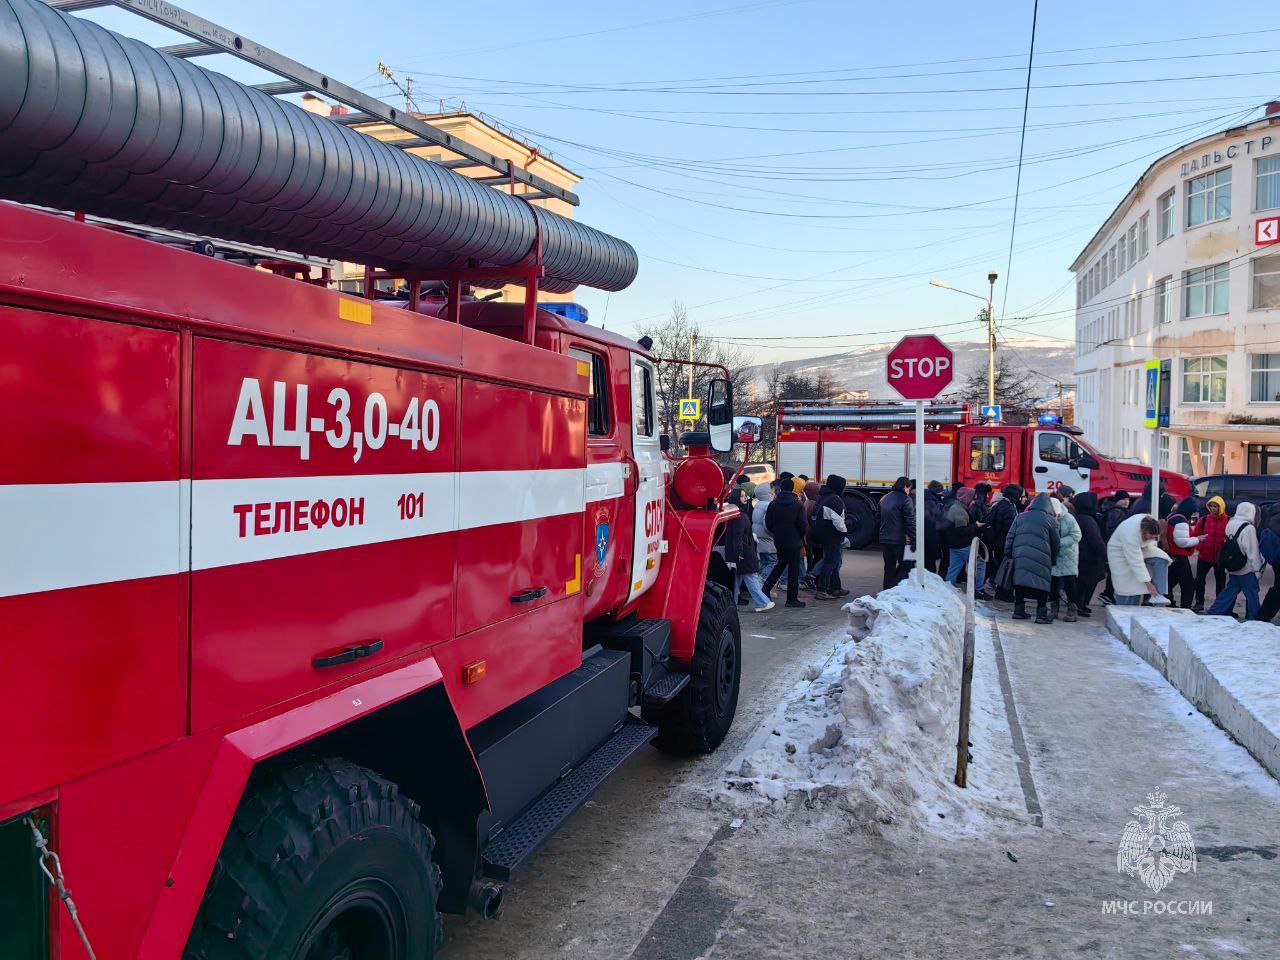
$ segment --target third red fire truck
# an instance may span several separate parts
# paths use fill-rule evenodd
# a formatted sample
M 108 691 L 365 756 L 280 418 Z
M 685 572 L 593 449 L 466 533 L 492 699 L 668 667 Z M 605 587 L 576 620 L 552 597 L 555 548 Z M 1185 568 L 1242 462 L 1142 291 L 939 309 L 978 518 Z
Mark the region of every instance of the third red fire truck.
M 1151 479 L 1151 468 L 1105 458 L 1089 445 L 1080 428 L 1063 424 L 1050 415 L 1028 426 L 986 422 L 972 416 L 967 404 L 936 402 L 927 405 L 923 482 L 936 480 L 948 487 L 957 480 L 971 487 L 982 481 L 997 489 L 1012 482 L 1033 493 L 1054 490 L 1065 484 L 1077 492 L 1092 491 L 1104 496 L 1121 489 L 1138 494 Z M 845 403 L 807 400 L 781 402 L 776 420 L 777 470 L 821 478 L 833 473 L 847 478 L 846 498 L 858 521 L 848 540 L 856 549 L 876 541 L 878 502 L 899 476 L 915 476 L 914 404 L 895 402 Z M 1173 471 L 1161 470 L 1161 489 L 1179 498 L 1189 493 L 1189 479 Z

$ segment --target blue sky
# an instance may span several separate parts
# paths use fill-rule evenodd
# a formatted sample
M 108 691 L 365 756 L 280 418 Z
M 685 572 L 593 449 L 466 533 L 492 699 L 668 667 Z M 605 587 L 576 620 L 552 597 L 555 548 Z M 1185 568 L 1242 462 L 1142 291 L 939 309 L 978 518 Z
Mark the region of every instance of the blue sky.
M 956 341 L 985 336 L 973 318 L 978 301 L 927 286 L 931 276 L 982 294 L 991 268 L 1001 274 L 996 303 L 1006 337 L 1072 336 L 1072 259 L 1149 161 L 1173 146 L 1259 112 L 1248 109 L 1280 95 L 1280 17 L 1273 3 L 1243 0 L 1215 8 L 1192 2 L 1041 4 L 1012 270 L 1008 254 L 1032 2 L 869 4 L 822 0 L 656 0 L 643 6 L 550 0 L 531 18 L 528 3 L 504 0 L 477 5 L 368 0 L 362 4 L 292 0 L 185 0 L 187 8 L 393 102 L 399 97 L 375 72 L 379 59 L 413 81 L 420 108 L 468 106 L 510 126 L 582 175 L 580 219 L 631 241 L 641 253 L 641 277 L 622 293 L 579 292 L 594 321 L 624 332 L 665 315 L 678 298 L 708 335 L 742 343 L 763 360 L 799 357 L 888 339 L 907 329 L 930 329 Z M 108 11 L 97 18 L 116 27 L 130 20 Z M 243 77 L 221 57 L 202 62 Z M 161 39 L 134 25 L 127 32 L 145 39 Z

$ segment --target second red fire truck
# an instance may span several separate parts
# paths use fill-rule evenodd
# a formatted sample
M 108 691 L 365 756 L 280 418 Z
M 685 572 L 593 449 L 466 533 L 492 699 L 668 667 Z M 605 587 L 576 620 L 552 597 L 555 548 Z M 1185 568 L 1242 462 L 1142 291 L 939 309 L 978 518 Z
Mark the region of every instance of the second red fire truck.
M 1092 491 L 1104 496 L 1121 489 L 1138 494 L 1151 479 L 1151 468 L 1105 458 L 1089 445 L 1080 428 L 1063 424 L 1051 416 L 1029 425 L 1012 425 L 975 419 L 966 404 L 938 402 L 927 404 L 923 483 L 936 480 L 948 487 L 957 480 L 971 487 L 982 481 L 996 488 L 1015 483 L 1032 493 L 1051 491 L 1065 485 L 1078 492 Z M 895 402 L 842 403 L 819 401 L 785 401 L 780 404 L 776 422 L 777 470 L 819 478 L 835 473 L 847 478 L 846 499 L 857 521 L 848 541 L 856 548 L 875 542 L 879 500 L 900 476 L 915 476 L 914 404 Z M 1188 478 L 1172 471 L 1161 470 L 1161 489 L 1179 498 L 1190 493 Z

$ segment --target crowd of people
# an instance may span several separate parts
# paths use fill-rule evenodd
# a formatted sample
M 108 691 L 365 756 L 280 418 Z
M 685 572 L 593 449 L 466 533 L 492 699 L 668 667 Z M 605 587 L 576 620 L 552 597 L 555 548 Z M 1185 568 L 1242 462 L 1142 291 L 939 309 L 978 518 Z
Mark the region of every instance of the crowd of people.
M 1247 619 L 1272 620 L 1280 611 L 1280 509 L 1273 512 L 1260 531 L 1257 506 L 1241 501 L 1230 518 L 1222 497 L 1176 499 L 1162 492 L 1158 520 L 1152 515 L 1150 483 L 1138 498 L 1120 489 L 1102 499 L 1094 492 L 1077 493 L 1067 485 L 1033 495 L 1014 483 L 995 490 L 988 484 L 945 486 L 933 480 L 924 487 L 924 543 L 916 544 L 915 480 L 903 476 L 879 502 L 876 536 L 881 548 L 884 590 L 902 582 L 918 562 L 956 586 L 968 575 L 969 547 L 975 537 L 984 545 L 974 564 L 975 597 L 985 601 L 1012 601 L 1014 618 L 1045 624 L 1093 616 L 1096 603 L 1172 605 L 1208 615 L 1232 615 L 1242 595 Z M 849 595 L 840 580 L 844 544 L 856 519 L 845 503 L 845 478 L 830 474 L 824 483 L 783 472 L 774 482 L 757 485 L 741 475 L 728 498 L 741 513 L 727 528 L 722 541 L 725 559 L 735 574 L 735 597 L 761 612 L 774 608 L 773 589 L 786 577 L 786 607 L 804 607 L 799 590 L 812 590 L 817 600 L 834 600 Z M 1269 564 L 1278 573 L 1265 598 L 1260 596 L 1260 576 Z
M 803 608 L 807 604 L 798 598 L 801 588 L 812 590 L 816 600 L 835 600 L 850 594 L 842 585 L 840 577 L 844 544 L 849 531 L 846 518 L 845 479 L 833 473 L 823 484 L 785 471 L 768 484 L 754 484 L 744 475 L 739 477 L 728 500 L 740 510 L 739 515 L 726 527 L 721 543 L 726 561 L 735 573 L 735 595 L 741 605 L 751 604 L 758 613 L 775 607 L 771 594 L 779 582 L 786 576 L 786 607 Z
M 976 573 L 977 598 L 1013 601 L 1013 617 L 1045 624 L 1093 616 L 1095 602 L 1125 605 L 1178 605 L 1207 615 L 1234 615 L 1237 599 L 1243 595 L 1247 619 L 1272 620 L 1280 610 L 1280 585 L 1273 584 L 1265 599 L 1260 598 L 1260 578 L 1267 565 L 1280 566 L 1280 511 L 1276 511 L 1259 533 L 1257 506 L 1243 501 L 1228 518 L 1226 503 L 1218 496 L 1205 501 L 1189 496 L 1180 501 L 1162 493 L 1158 519 L 1152 514 L 1150 484 L 1136 500 L 1126 491 L 1116 491 L 1102 500 L 1094 492 L 1075 493 L 1068 485 L 1032 496 L 1013 483 L 996 492 L 980 483 L 971 492 L 956 486 L 944 500 L 939 485 L 929 484 L 925 502 L 931 521 L 938 517 L 943 549 L 952 548 L 953 556 L 945 571 L 948 582 L 956 583 L 968 557 L 966 548 L 975 536 L 983 542 L 989 562 Z M 926 542 L 926 565 L 934 562 Z M 1211 576 L 1215 593 L 1206 594 Z

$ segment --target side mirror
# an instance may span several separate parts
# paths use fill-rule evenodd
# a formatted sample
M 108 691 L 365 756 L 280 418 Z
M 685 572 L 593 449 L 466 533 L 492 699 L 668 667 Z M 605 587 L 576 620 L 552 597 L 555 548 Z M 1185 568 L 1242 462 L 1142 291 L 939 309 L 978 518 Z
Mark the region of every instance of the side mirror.
M 733 432 L 737 443 L 755 443 L 760 441 L 763 433 L 763 423 L 761 418 L 751 416 L 733 417 Z
M 1086 469 L 1098 469 L 1100 465 L 1099 461 L 1095 457 L 1087 453 L 1083 455 L 1080 461 L 1080 466 Z
M 709 382 L 707 392 L 707 421 L 711 448 L 717 452 L 729 452 L 732 448 L 734 440 L 732 404 L 732 391 L 730 381 L 723 379 L 714 379 Z

